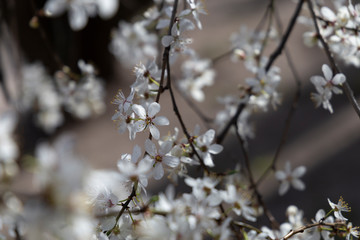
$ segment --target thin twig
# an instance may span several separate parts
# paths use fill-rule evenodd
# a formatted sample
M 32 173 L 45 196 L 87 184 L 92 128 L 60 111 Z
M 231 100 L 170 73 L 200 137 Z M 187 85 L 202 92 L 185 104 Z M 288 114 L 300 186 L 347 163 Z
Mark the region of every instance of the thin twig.
M 256 183 L 257 186 L 264 180 L 267 175 L 271 170 L 275 171 L 276 169 L 276 163 L 282 149 L 287 139 L 288 134 L 292 119 L 296 110 L 301 94 L 301 83 L 299 75 L 296 69 L 291 56 L 289 52 L 285 46 L 284 50 L 287 61 L 288 64 L 293 75 L 296 85 L 296 91 L 292 101 L 292 103 L 285 121 L 285 125 L 283 129 L 281 139 L 270 165 L 264 172 L 261 176 Z M 281 21 L 276 11 L 275 10 L 275 15 L 279 29 L 280 29 L 281 32 L 282 26 Z
M 39 23 L 37 27 L 38 32 L 39 30 L 40 35 L 44 42 L 45 46 L 50 54 L 51 54 L 52 58 L 58 69 L 63 70 L 65 65 L 60 58 L 58 54 L 54 50 L 50 44 L 50 42 L 44 29 L 40 23 Z M 30 0 L 31 7 L 33 11 L 34 15 L 34 16 L 38 17 L 39 15 L 35 5 L 34 0 Z
M 317 36 L 323 47 L 326 55 L 328 59 L 335 74 L 340 72 L 339 68 L 337 66 L 334 58 L 333 55 L 330 50 L 329 46 L 321 34 L 317 22 L 317 17 L 314 11 L 312 3 L 310 0 L 307 0 L 308 6 L 309 9 L 314 23 L 315 29 L 317 33 Z M 354 96 L 353 92 L 350 86 L 347 81 L 345 81 L 342 86 L 345 93 L 347 97 L 358 116 L 360 119 L 360 107 L 357 101 Z
M 287 29 L 279 45 L 276 50 L 272 53 L 267 64 L 265 68 L 266 72 L 269 70 L 273 63 L 282 52 L 289 37 L 294 27 L 298 17 L 301 11 L 304 0 L 300 0 L 296 8 L 295 12 L 292 17 L 289 24 Z
M 197 105 L 192 102 L 186 94 L 182 94 L 184 93 L 182 91 L 178 89 L 177 85 L 175 85 L 175 88 L 180 95 L 185 101 L 188 105 L 200 118 L 209 129 L 209 123 L 213 122 L 213 119 L 210 118 L 205 115 Z
M 288 39 L 295 25 L 297 19 L 301 11 L 304 0 L 300 0 L 297 6 L 290 22 L 285 33 L 285 34 L 282 38 L 282 40 L 277 48 L 271 55 L 269 60 L 265 68 L 266 73 L 269 70 L 273 63 L 280 55 L 285 46 Z M 219 135 L 218 135 L 217 139 L 217 143 L 221 143 L 224 139 L 231 126 L 235 124 L 238 118 L 245 107 L 246 104 L 242 101 L 238 106 L 237 110 L 235 114 L 230 120 Z
M 177 105 L 173 91 L 171 83 L 170 69 L 169 62 L 169 57 L 167 54 L 167 74 L 168 72 L 167 79 L 167 87 L 169 90 L 173 107 L 174 112 L 177 117 L 179 121 L 184 134 L 185 134 L 191 147 L 193 152 L 198 158 L 202 167 L 207 174 L 211 173 L 210 172 L 210 171 L 205 164 L 203 160 L 197 152 L 193 144 L 193 142 L 189 133 L 188 132 L 181 115 L 178 109 Z
M 125 211 L 128 207 L 128 206 L 132 200 L 136 195 L 137 187 L 137 183 L 134 183 L 134 185 L 131 193 L 126 201 L 122 206 L 121 210 L 120 211 L 116 217 L 115 226 L 114 224 L 113 228 L 107 231 L 106 234 L 109 236 L 116 227 L 120 218 Z
M 168 62 L 169 54 L 171 46 L 170 45 L 166 47 L 165 46 L 164 52 L 162 58 L 162 68 L 160 81 L 159 85 L 159 89 L 155 100 L 157 103 L 159 102 L 161 93 L 164 91 L 164 87 L 163 86 L 165 75 L 165 70 L 166 72 Z M 175 0 L 174 3 L 171 17 L 169 25 L 168 34 L 169 35 L 171 36 L 171 31 L 173 24 L 175 20 L 176 12 L 177 12 L 178 0 Z M 170 73 L 168 72 L 167 74 L 169 75 Z
M 263 42 L 261 46 L 259 57 L 260 60 L 262 56 L 265 49 L 266 44 L 269 38 L 270 33 L 272 24 L 273 14 L 274 8 L 273 3 L 274 5 L 274 0 L 271 0 L 268 6 L 266 11 L 269 16 L 269 19 L 267 28 Z M 260 61 L 258 61 L 258 65 L 260 65 Z
M 256 198 L 259 204 L 263 207 L 265 215 L 266 215 L 271 224 L 273 229 L 277 229 L 279 228 L 279 224 L 275 218 L 266 205 L 262 198 L 262 196 L 259 192 L 256 184 L 253 177 L 250 165 L 249 157 L 247 149 L 246 150 L 244 141 L 240 135 L 238 131 L 238 127 L 237 123 L 235 124 L 236 130 L 236 134 L 238 141 L 239 139 L 240 144 L 244 157 L 245 167 L 247 170 L 248 174 L 248 178 L 250 182 L 250 189 L 253 189 Z
M 340 222 L 334 223 L 316 222 L 318 223 L 309 224 L 305 226 L 299 227 L 298 229 L 292 230 L 282 238 L 280 239 L 282 240 L 286 240 L 297 234 L 302 233 L 306 230 L 315 227 L 324 226 L 331 227 L 335 229 L 339 228 L 340 227 L 346 227 L 345 223 Z

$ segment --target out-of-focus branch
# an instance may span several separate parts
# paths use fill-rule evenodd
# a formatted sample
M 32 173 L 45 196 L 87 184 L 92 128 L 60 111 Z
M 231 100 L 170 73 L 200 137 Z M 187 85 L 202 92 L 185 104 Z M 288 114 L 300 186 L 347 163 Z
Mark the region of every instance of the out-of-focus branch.
M 296 91 L 292 101 L 292 103 L 285 121 L 285 124 L 282 133 L 280 141 L 270 165 L 264 172 L 261 176 L 256 183 L 257 185 L 260 184 L 271 170 L 275 171 L 276 169 L 276 163 L 279 157 L 280 153 L 283 148 L 284 144 L 286 143 L 288 134 L 292 119 L 296 110 L 301 94 L 301 83 L 299 75 L 296 69 L 291 56 L 289 52 L 285 46 L 284 50 L 287 61 L 287 62 L 292 73 L 296 84 Z M 278 27 L 281 32 L 282 26 L 279 16 L 275 10 L 275 16 Z
M 279 224 L 263 200 L 262 196 L 259 192 L 257 188 L 257 184 L 255 183 L 253 175 L 251 170 L 249 157 L 247 149 L 246 149 L 244 141 L 240 135 L 238 130 L 238 126 L 236 123 L 236 135 L 241 147 L 244 157 L 245 167 L 247 171 L 248 175 L 248 178 L 250 182 L 250 189 L 252 189 L 259 204 L 263 207 L 265 215 L 266 215 L 271 224 L 273 229 L 277 229 L 279 228 Z

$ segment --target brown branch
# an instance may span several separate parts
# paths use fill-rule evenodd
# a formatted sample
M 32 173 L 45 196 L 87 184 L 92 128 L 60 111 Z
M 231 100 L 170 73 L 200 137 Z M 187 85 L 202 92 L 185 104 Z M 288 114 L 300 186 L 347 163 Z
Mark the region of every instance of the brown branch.
M 331 51 L 330 50 L 329 46 L 321 34 L 317 22 L 317 17 L 314 11 L 312 3 L 310 0 L 306 0 L 313 20 L 318 39 L 323 47 L 326 55 L 328 59 L 335 74 L 339 73 L 340 71 L 336 64 L 335 60 Z M 357 101 L 354 96 L 353 92 L 350 86 L 347 81 L 345 81 L 342 87 L 348 99 L 358 116 L 360 119 L 360 107 Z
M 321 222 L 322 221 L 315 223 L 306 225 L 298 228 L 299 229 L 292 230 L 287 234 L 283 237 L 282 236 L 281 240 L 286 240 L 297 234 L 302 233 L 306 230 L 315 227 L 324 226 L 331 227 L 335 229 L 336 229 L 340 227 L 346 227 L 345 223 L 341 222 L 333 223 L 329 223 Z
M 128 210 L 128 206 L 133 199 L 136 195 L 137 187 L 137 183 L 134 183 L 134 185 L 131 193 L 126 201 L 122 206 L 121 210 L 120 211 L 116 217 L 115 225 L 114 225 L 112 229 L 111 229 L 106 232 L 107 236 L 109 236 L 116 227 L 120 218 L 125 211 L 127 208 Z
M 298 17 L 301 11 L 304 0 L 300 0 L 297 6 L 293 15 L 286 31 L 279 45 L 276 50 L 272 53 L 268 62 L 265 68 L 266 72 L 269 70 L 273 63 L 282 52 L 289 37 L 294 27 Z

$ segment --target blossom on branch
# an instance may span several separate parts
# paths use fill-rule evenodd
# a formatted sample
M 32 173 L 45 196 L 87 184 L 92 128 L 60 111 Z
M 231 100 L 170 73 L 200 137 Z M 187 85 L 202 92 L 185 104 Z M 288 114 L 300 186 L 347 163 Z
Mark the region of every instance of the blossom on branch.
M 317 93 L 312 93 L 311 98 L 314 102 L 316 107 L 318 107 L 322 104 L 324 109 L 328 109 L 332 114 L 334 112 L 330 103 L 330 100 L 332 96 L 332 93 L 338 94 L 342 94 L 342 90 L 337 86 L 342 86 L 342 85 L 346 80 L 345 74 L 339 73 L 334 76 L 332 71 L 328 65 L 324 64 L 323 63 L 322 69 L 324 76 L 313 76 L 309 79 L 314 85 L 317 91 Z
M 305 185 L 300 179 L 305 173 L 306 172 L 306 168 L 304 166 L 300 166 L 296 168 L 293 170 L 291 170 L 291 166 L 290 162 L 286 162 L 285 165 L 285 169 L 284 171 L 280 170 L 276 171 L 275 176 L 280 182 L 279 193 L 280 195 L 284 195 L 289 189 L 290 185 L 296 189 L 299 190 L 303 190 L 305 189 Z
M 335 218 L 341 221 L 346 221 L 349 220 L 342 215 L 342 211 L 345 212 L 350 212 L 351 210 L 351 209 L 348 205 L 343 199 L 341 196 L 337 204 L 334 203 L 329 200 L 331 199 L 328 199 L 329 204 L 331 207 L 333 209 Z
M 135 133 L 144 131 L 148 126 L 151 134 L 157 141 L 160 137 L 160 133 L 156 126 L 155 125 L 163 126 L 164 125 L 169 125 L 169 121 L 166 117 L 162 116 L 155 117 L 155 116 L 160 110 L 160 104 L 153 102 L 148 106 L 148 110 L 146 111 L 144 107 L 140 105 L 136 104 L 133 105 L 132 108 L 139 118 L 140 119 L 136 119 L 134 125 L 133 130 L 134 128 Z

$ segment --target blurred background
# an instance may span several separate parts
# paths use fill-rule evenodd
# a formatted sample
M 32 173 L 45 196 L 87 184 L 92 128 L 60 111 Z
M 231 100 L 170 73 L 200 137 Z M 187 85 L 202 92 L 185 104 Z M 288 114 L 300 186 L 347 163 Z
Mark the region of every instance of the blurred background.
M 22 63 L 42 62 L 51 75 L 58 70 L 58 63 L 53 57 L 54 51 L 64 64 L 78 72 L 77 61 L 81 59 L 94 64 L 106 85 L 106 111 L 103 115 L 84 121 L 77 120 L 67 116 L 65 125 L 56 131 L 56 135 L 66 132 L 72 132 L 76 135 L 78 153 L 95 168 L 116 168 L 117 161 L 122 154 L 131 152 L 135 144 L 142 144 L 144 135 L 139 135 L 135 142 L 129 142 L 127 133 L 120 135 L 111 119 L 116 107 L 109 103 L 120 88 L 128 96 L 129 86 L 136 79 L 131 68 L 126 67 L 109 52 L 109 45 L 112 30 L 117 28 L 119 20 L 131 21 L 133 17 L 147 9 L 151 5 L 151 1 L 132 0 L 121 0 L 119 10 L 113 18 L 105 21 L 98 17 L 90 18 L 88 24 L 83 30 L 74 33 L 69 26 L 66 14 L 56 18 L 37 18 L 42 30 L 31 28 L 29 24 L 33 18 L 44 5 L 45 0 L 24 1 L 20 0 L 0 1 L 1 15 L 1 82 L 7 85 L 11 96 L 16 96 L 16 84 L 21 78 L 20 67 Z M 287 44 L 287 48 L 292 58 L 302 83 L 301 94 L 296 111 L 292 119 L 287 141 L 280 154 L 277 169 L 283 169 L 285 161 L 290 161 L 293 167 L 304 165 L 308 171 L 303 179 L 306 185 L 306 192 L 301 192 L 291 189 L 283 198 L 278 195 L 278 183 L 271 173 L 260 186 L 260 190 L 273 213 L 280 222 L 285 220 L 285 210 L 289 204 L 294 204 L 305 212 L 305 217 L 310 220 L 319 208 L 328 209 L 327 197 L 336 203 L 341 195 L 352 208 L 352 213 L 345 215 L 358 226 L 360 222 L 360 195 L 357 191 L 360 180 L 360 126 L 358 117 L 352 108 L 345 95 L 336 95 L 331 100 L 334 110 L 334 115 L 321 108 L 315 109 L 310 99 L 310 92 L 316 91 L 308 79 L 313 75 L 322 75 L 321 67 L 327 60 L 324 53 L 317 47 L 309 48 L 304 45 L 302 35 L 308 28 L 298 23 Z M 196 30 L 186 33 L 193 38 L 192 46 L 202 58 L 216 58 L 231 49 L 229 38 L 233 32 L 239 32 L 241 25 L 253 29 L 257 26 L 264 13 L 269 1 L 263 0 L 252 1 L 248 0 L 205 0 L 208 15 L 200 15 L 204 30 Z M 258 178 L 270 163 L 278 146 L 285 123 L 296 89 L 295 81 L 285 57 L 281 55 L 273 64 L 280 67 L 282 80 L 279 91 L 283 94 L 282 104 L 277 110 L 269 109 L 268 113 L 258 114 L 252 118 L 257 136 L 249 141 L 249 152 L 252 168 Z M 222 107 L 215 99 L 225 94 L 234 94 L 237 86 L 244 83 L 244 79 L 251 76 L 239 62 L 234 64 L 229 57 L 224 57 L 213 66 L 216 71 L 215 85 L 205 89 L 206 97 L 204 103 L 194 103 L 209 117 L 213 118 Z M 22 116 L 18 134 L 22 144 L 22 151 L 31 152 L 37 142 L 53 138 L 31 123 L 31 116 Z M 232 169 L 243 157 L 238 141 L 229 134 L 225 140 L 223 153 L 215 159 L 215 165 L 221 170 Z M 177 92 L 180 109 L 188 129 L 192 129 L 198 123 L 205 127 L 201 120 Z M 294 1 L 276 1 L 277 11 L 285 29 L 296 7 Z M 359 70 L 354 67 L 339 65 L 346 76 L 356 96 L 360 94 Z M 174 116 L 167 92 L 161 98 L 162 113 L 168 117 L 171 123 L 178 123 Z M 3 90 L 0 94 L 1 111 L 11 108 Z M 154 192 L 163 191 L 164 185 L 155 182 L 152 186 Z M 269 45 L 265 52 L 268 56 L 276 47 L 276 43 Z M 181 73 L 174 65 L 172 69 L 174 75 Z M 163 133 L 174 130 L 170 128 L 164 128 Z M 27 179 L 16 183 L 21 187 Z M 41 35 L 46 34 L 47 42 Z

